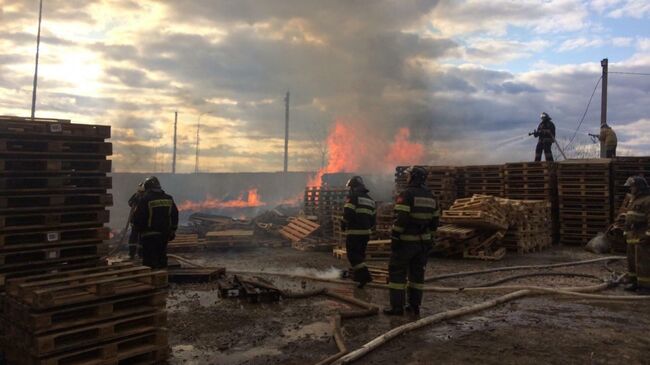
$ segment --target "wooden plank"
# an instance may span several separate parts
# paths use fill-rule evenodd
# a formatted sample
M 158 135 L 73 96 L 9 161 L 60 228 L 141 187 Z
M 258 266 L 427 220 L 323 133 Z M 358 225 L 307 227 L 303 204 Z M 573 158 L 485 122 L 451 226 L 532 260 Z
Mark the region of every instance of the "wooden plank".
M 9 269 L 13 267 L 19 267 L 26 264 L 45 263 L 51 260 L 55 260 L 91 256 L 100 256 L 107 253 L 107 246 L 101 243 L 95 244 L 73 246 L 55 247 L 15 252 L 0 252 L 0 264 L 3 270 Z

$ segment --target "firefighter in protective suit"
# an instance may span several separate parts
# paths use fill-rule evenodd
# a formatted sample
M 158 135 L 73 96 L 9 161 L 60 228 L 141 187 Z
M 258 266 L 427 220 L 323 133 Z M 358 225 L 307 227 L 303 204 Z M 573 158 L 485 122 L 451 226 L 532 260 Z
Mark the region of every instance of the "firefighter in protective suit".
M 139 234 L 133 224 L 134 212 L 138 204 L 139 199 L 141 198 L 144 193 L 143 183 L 141 182 L 138 186 L 136 192 L 132 195 L 128 201 L 128 204 L 130 208 L 129 223 L 131 227 L 130 234 L 128 239 L 129 255 L 130 259 L 134 259 L 138 255 L 142 256 L 140 250 L 139 245 Z
M 640 176 L 632 176 L 626 181 L 625 186 L 629 187 L 632 198 L 628 206 L 627 212 L 625 216 L 625 234 L 627 245 L 628 269 L 628 276 L 631 282 L 625 289 L 631 291 L 637 291 L 642 290 L 646 292 L 650 290 L 650 228 L 649 224 L 650 216 L 650 188 L 646 180 Z
M 554 161 L 552 152 L 551 148 L 555 138 L 556 134 L 555 126 L 550 117 L 547 113 L 543 112 L 541 115 L 541 121 L 536 130 L 532 134 L 534 137 L 538 137 L 538 142 L 536 146 L 535 155 L 535 162 L 541 161 L 542 153 L 544 151 L 545 161 Z
M 348 259 L 352 268 L 354 281 L 358 282 L 358 287 L 362 288 L 368 283 L 372 281 L 372 278 L 365 263 L 365 254 L 370 235 L 376 223 L 376 207 L 375 202 L 368 194 L 369 190 L 365 186 L 364 182 L 360 176 L 354 176 L 346 183 L 349 190 L 344 207 L 343 218 L 341 222 L 341 228 L 346 236 L 346 248 Z
M 389 278 L 390 308 L 383 309 L 386 315 L 402 315 L 405 310 L 417 316 L 422 302 L 425 268 L 433 242 L 433 234 L 437 228 L 440 214 L 437 201 L 429 190 L 424 186 L 428 173 L 423 167 L 413 166 L 407 170 L 407 189 L 396 197 L 394 210 L 396 218 L 393 225 L 391 235 L 391 255 L 389 265 Z M 408 296 L 408 305 L 405 309 L 406 293 Z
M 138 201 L 137 205 L 134 212 L 133 221 L 134 228 L 139 232 L 140 241 L 140 245 L 142 252 L 143 265 L 156 269 L 167 267 L 167 243 L 175 238 L 175 234 L 178 224 L 178 210 L 172 197 L 163 191 L 159 181 L 155 176 L 151 176 L 143 182 L 144 193 Z

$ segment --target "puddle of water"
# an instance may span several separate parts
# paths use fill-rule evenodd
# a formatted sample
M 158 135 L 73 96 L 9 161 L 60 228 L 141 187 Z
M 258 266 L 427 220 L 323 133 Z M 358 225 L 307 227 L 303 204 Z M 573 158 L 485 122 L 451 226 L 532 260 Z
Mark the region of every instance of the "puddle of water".
M 327 338 L 331 337 L 331 327 L 330 323 L 326 322 L 315 322 L 310 324 L 304 325 L 298 325 L 298 328 L 290 328 L 286 327 L 282 330 L 285 340 L 292 341 L 307 337 L 318 338 L 322 337 Z

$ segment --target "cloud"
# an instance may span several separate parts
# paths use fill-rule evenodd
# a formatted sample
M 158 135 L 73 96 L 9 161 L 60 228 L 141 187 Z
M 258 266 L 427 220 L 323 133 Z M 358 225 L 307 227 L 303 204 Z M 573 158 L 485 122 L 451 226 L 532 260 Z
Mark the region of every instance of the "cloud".
M 506 2 L 397 0 L 308 2 L 300 0 L 251 1 L 201 0 L 190 1 L 108 0 L 99 2 L 48 0 L 37 115 L 68 117 L 75 121 L 113 125 L 116 171 L 150 169 L 170 165 L 174 112 L 179 111 L 179 171 L 193 171 L 197 118 L 204 112 L 201 122 L 200 164 L 203 171 L 281 170 L 284 129 L 284 94 L 291 90 L 290 167 L 305 171 L 320 165 L 324 139 L 333 120 L 356 120 L 380 140 L 390 141 L 400 128 L 411 127 L 410 139 L 425 144 L 430 161 L 496 162 L 516 158 L 529 159 L 534 141 L 526 135 L 537 124 L 540 111 L 550 112 L 562 135 L 572 133 L 600 74 L 599 64 L 552 64 L 556 45 L 567 52 L 580 49 L 597 39 L 581 35 L 591 25 L 588 10 L 605 12 L 616 3 L 588 5 L 576 0 Z M 0 114 L 25 114 L 31 102 L 35 11 L 32 2 L 11 0 L 0 14 L 2 20 L 11 19 L 0 34 L 0 98 Z M 644 116 L 648 85 L 645 80 L 610 75 L 610 115 L 616 126 L 633 125 Z M 601 47 L 636 46 L 635 56 L 610 64 L 610 70 L 649 70 L 648 41 L 641 36 L 603 39 Z M 525 73 L 494 68 L 512 61 L 536 58 L 541 52 L 551 55 Z M 597 121 L 597 92 L 582 133 Z M 68 25 L 67 14 L 75 20 Z
M 444 35 L 454 36 L 464 34 L 485 32 L 491 35 L 505 35 L 510 27 L 517 27 L 530 30 L 540 34 L 579 30 L 585 28 L 588 24 L 588 10 L 583 2 L 577 0 L 521 1 L 495 0 L 491 1 L 471 0 L 462 1 L 444 0 L 431 12 L 431 25 Z

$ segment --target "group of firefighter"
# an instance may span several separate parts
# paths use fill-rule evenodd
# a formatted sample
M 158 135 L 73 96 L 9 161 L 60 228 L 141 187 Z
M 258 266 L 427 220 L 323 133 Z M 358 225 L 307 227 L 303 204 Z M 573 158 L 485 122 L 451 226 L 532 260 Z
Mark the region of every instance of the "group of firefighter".
M 411 166 L 406 171 L 407 188 L 396 197 L 394 208 L 395 219 L 391 231 L 391 254 L 389 264 L 389 290 L 390 306 L 383 311 L 387 315 L 419 314 L 422 301 L 426 264 L 434 243 L 434 235 L 439 223 L 440 209 L 436 198 L 426 186 L 428 171 L 422 166 Z M 167 243 L 174 239 L 178 223 L 178 210 L 172 197 L 164 192 L 157 177 L 151 176 L 143 181 L 129 201 L 131 212 L 129 220 L 132 229 L 129 239 L 129 254 L 131 258 L 139 256 L 144 265 L 154 268 L 167 268 Z M 631 176 L 625 184 L 629 191 L 617 221 L 624 229 L 624 235 L 627 245 L 628 269 L 628 284 L 625 289 L 643 293 L 650 292 L 650 187 L 643 176 Z M 368 242 L 376 223 L 376 204 L 360 176 L 354 176 L 346 183 L 349 190 L 345 203 L 341 226 L 346 238 L 346 251 L 353 273 L 353 279 L 361 289 L 373 280 L 365 261 Z M 547 113 L 542 113 L 539 127 L 531 134 L 539 138 L 535 153 L 535 160 L 540 161 L 543 152 L 547 161 L 553 161 L 551 146 L 555 142 L 555 126 Z M 616 153 L 616 136 L 612 129 L 605 124 L 597 138 L 606 145 L 607 157 L 614 157 Z

